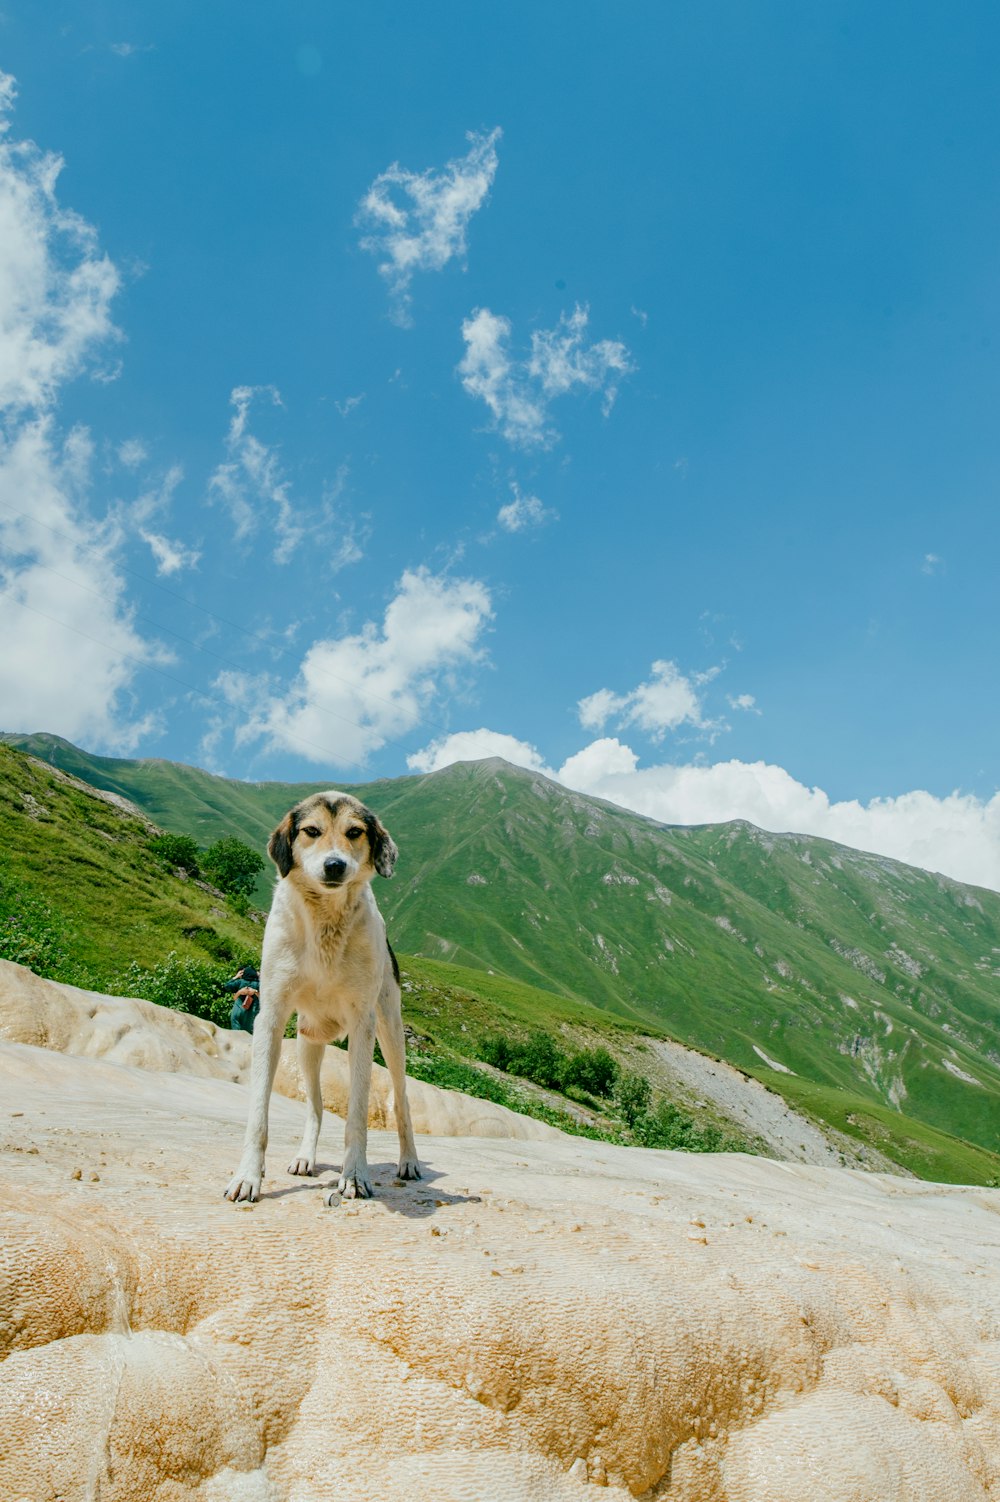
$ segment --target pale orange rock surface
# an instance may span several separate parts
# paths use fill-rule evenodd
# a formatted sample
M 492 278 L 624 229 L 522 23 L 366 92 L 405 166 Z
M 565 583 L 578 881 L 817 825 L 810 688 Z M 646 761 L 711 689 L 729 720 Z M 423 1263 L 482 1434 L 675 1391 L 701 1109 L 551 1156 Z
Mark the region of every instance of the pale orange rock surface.
M 560 1502 L 595 1495 L 686 1502 L 980 1502 L 1000 1498 L 1000 1193 L 730 1155 L 708 1157 L 618 1148 L 555 1135 L 536 1141 L 433 1136 L 420 1139 L 424 1182 L 394 1185 L 394 1132 L 371 1134 L 377 1199 L 326 1210 L 322 1202 L 343 1142 L 339 1120 L 324 1123 L 321 1179 L 299 1181 L 283 1173 L 301 1134 L 301 1105 L 276 1097 L 263 1201 L 241 1210 L 221 1198 L 241 1145 L 247 1092 L 229 1080 L 126 1063 L 17 1042 L 0 1042 L 0 1499 L 119 1502 Z M 157 1015 L 132 1005 L 143 1030 L 158 1028 Z M 170 1019 L 164 1049 L 178 1046 Z

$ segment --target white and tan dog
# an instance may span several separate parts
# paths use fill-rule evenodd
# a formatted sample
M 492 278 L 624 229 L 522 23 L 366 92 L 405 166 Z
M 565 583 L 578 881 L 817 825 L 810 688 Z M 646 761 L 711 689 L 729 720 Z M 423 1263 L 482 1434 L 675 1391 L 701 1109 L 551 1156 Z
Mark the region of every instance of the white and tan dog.
M 349 1037 L 349 1093 L 343 1165 L 336 1190 L 348 1199 L 372 1195 L 367 1159 L 367 1120 L 374 1042 L 377 1036 L 391 1079 L 393 1105 L 400 1145 L 399 1178 L 420 1178 L 406 1092 L 405 1049 L 398 970 L 370 884 L 374 874 L 390 877 L 398 851 L 388 832 L 373 813 L 352 796 L 332 790 L 306 798 L 287 814 L 269 839 L 268 851 L 280 873 L 263 940 L 259 1013 L 254 1027 L 250 1108 L 240 1168 L 224 1192 L 231 1201 L 259 1199 L 268 1133 L 268 1105 L 286 1026 L 293 1012 L 298 1014 L 298 1056 L 306 1093 L 307 1122 L 299 1154 L 289 1165 L 289 1174 L 313 1175 L 322 1113 L 320 1071 L 327 1043 Z

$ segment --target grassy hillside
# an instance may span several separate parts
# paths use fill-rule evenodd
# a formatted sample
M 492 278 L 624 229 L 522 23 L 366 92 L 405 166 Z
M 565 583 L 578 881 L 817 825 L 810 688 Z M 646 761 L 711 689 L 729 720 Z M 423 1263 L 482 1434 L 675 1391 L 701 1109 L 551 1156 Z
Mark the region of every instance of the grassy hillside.
M 396 878 L 377 889 L 395 943 L 405 950 L 531 986 L 667 1034 L 756 1075 L 794 1102 L 811 1085 L 834 1094 L 815 1096 L 819 1116 L 841 1097 L 995 1153 L 1000 1144 L 1000 896 L 811 837 L 768 835 L 745 824 L 670 829 L 496 761 L 455 765 L 435 774 L 354 787 L 386 820 L 402 850 Z M 317 785 L 242 784 L 167 763 L 92 758 L 63 742 L 41 737 L 21 743 L 92 782 L 128 795 L 166 827 L 208 841 L 230 832 L 260 847 L 286 807 Z
M 61 977 L 85 985 L 107 985 L 131 963 L 150 969 L 172 951 L 189 960 L 212 961 L 228 968 L 259 951 L 262 923 L 239 915 L 221 893 L 171 872 L 152 854 L 148 842 L 156 829 L 136 811 L 99 797 L 55 771 L 0 744 L 0 892 L 6 893 L 6 919 L 23 908 L 17 896 L 28 898 L 31 924 L 39 929 L 47 927 L 63 959 L 56 967 Z

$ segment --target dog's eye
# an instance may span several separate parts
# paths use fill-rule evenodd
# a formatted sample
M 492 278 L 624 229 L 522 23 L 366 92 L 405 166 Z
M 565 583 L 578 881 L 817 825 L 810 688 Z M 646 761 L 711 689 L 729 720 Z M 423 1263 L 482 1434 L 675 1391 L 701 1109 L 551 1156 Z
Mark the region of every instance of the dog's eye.
M 311 825 L 303 828 L 302 833 L 303 833 L 312 838 L 318 838 L 322 831 L 317 827 Z
M 349 828 L 346 832 L 346 836 L 349 840 L 353 841 L 359 838 L 364 832 L 363 828 L 357 826 Z

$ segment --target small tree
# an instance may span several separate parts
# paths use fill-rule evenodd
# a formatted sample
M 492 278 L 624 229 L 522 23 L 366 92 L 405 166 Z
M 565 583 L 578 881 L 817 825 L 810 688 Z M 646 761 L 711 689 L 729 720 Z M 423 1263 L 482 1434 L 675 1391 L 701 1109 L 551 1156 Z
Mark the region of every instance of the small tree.
M 259 853 L 234 837 L 224 837 L 208 848 L 201 858 L 201 866 L 206 875 L 223 891 L 231 895 L 249 897 L 254 888 L 256 877 L 264 868 L 265 862 Z
M 619 1072 L 618 1065 L 608 1050 L 602 1046 L 591 1049 L 584 1049 L 570 1056 L 565 1070 L 564 1081 L 566 1085 L 572 1085 L 598 1097 L 607 1097 L 611 1094 Z
M 193 875 L 197 875 L 199 870 L 199 852 L 196 842 L 190 836 L 164 833 L 149 839 L 149 849 L 167 865 L 173 869 L 179 868 Z
M 517 1047 L 510 1065 L 511 1071 L 521 1075 L 546 1088 L 561 1089 L 566 1065 L 566 1057 L 548 1034 L 539 1031 L 532 1034 L 526 1043 Z
M 631 1129 L 647 1114 L 651 1099 L 651 1088 L 649 1080 L 645 1076 L 622 1072 L 618 1078 L 614 1092 L 614 1100 L 620 1116 L 627 1126 Z

